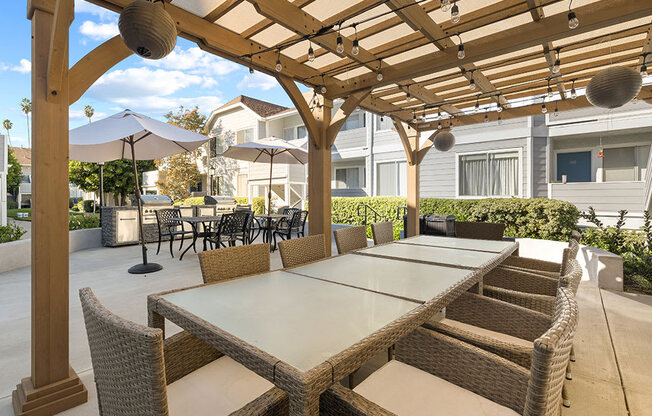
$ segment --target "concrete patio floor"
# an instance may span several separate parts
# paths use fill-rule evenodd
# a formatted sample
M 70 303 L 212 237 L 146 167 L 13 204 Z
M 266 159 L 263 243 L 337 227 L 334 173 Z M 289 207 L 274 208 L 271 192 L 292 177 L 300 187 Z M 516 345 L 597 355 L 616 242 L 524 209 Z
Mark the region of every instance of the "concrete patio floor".
M 572 366 L 573 380 L 568 383 L 572 404 L 571 408 L 562 410 L 564 416 L 585 415 L 647 415 L 652 407 L 652 356 L 649 344 L 652 339 L 652 297 L 626 293 L 619 293 L 600 290 L 589 282 L 583 282 L 578 293 L 580 308 L 580 322 L 575 342 L 577 362 Z M 140 252 L 139 247 L 99 248 L 77 252 L 70 254 L 70 362 L 89 390 L 89 402 L 61 414 L 70 415 L 97 415 L 97 404 L 93 382 L 90 357 L 78 295 L 78 288 L 90 286 L 106 307 L 119 315 L 146 325 L 146 296 L 152 293 L 202 283 L 197 255 L 190 252 L 180 262 L 176 253 L 174 259 L 162 248 L 161 255 L 155 256 L 155 245 L 150 245 L 150 259 L 163 265 L 163 271 L 149 276 L 128 275 L 127 268 L 139 262 Z M 11 393 L 16 383 L 30 372 L 30 274 L 29 267 L 0 274 L 0 333 L 5 334 L 0 340 L 0 416 L 13 415 L 11 404 Z M 381 362 L 372 362 L 356 376 L 362 378 Z M 280 256 L 277 252 L 272 254 L 272 269 L 281 268 Z M 168 323 L 169 334 L 174 331 Z

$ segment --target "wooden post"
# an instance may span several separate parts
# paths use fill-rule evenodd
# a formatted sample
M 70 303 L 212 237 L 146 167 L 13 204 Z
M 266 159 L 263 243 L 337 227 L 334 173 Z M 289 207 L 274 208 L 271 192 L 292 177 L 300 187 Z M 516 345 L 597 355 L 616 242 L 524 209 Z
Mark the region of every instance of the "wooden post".
M 72 0 L 58 0 L 56 4 L 44 2 L 29 2 L 28 16 L 32 19 L 32 102 L 33 106 L 32 127 L 33 140 L 32 157 L 33 165 L 31 282 L 32 298 L 31 377 L 24 378 L 12 394 L 15 415 L 48 415 L 57 413 L 87 401 L 87 391 L 69 364 L 69 307 L 68 218 L 68 124 L 69 120 L 68 95 L 68 28 L 72 18 Z M 57 78 L 48 80 L 53 74 Z
M 400 138 L 405 150 L 407 159 L 407 228 L 405 231 L 405 237 L 411 237 L 419 234 L 419 202 L 420 194 L 419 189 L 420 185 L 419 168 L 421 159 L 419 156 L 419 137 L 420 133 L 415 129 L 396 118 L 392 118 L 396 130 Z
M 318 125 L 319 137 L 309 135 L 309 142 L 308 151 L 309 155 L 308 168 L 308 183 L 309 219 L 309 235 L 324 234 L 326 241 L 326 250 L 327 256 L 331 256 L 331 146 L 327 139 L 327 130 L 331 120 L 332 100 L 322 98 L 313 111 L 314 117 Z

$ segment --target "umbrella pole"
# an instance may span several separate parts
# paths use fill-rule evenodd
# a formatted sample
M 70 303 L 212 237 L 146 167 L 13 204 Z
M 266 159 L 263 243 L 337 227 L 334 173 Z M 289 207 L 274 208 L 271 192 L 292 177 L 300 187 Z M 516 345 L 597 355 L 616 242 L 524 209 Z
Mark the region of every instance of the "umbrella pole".
M 271 153 L 270 158 L 270 176 L 269 180 L 268 197 L 268 208 L 267 213 L 271 215 L 271 208 L 272 186 L 273 166 L 273 157 L 274 157 L 273 153 Z
M 138 173 L 137 168 L 133 137 L 130 135 L 129 142 L 131 150 L 133 171 L 135 183 L 135 196 L 137 201 L 138 211 L 138 223 L 139 227 L 142 253 L 143 263 L 132 266 L 128 271 L 130 274 L 141 274 L 150 273 L 162 270 L 162 266 L 156 263 L 148 263 L 147 258 L 147 250 L 145 240 L 144 230 L 142 218 L 142 211 L 141 194 L 139 186 Z

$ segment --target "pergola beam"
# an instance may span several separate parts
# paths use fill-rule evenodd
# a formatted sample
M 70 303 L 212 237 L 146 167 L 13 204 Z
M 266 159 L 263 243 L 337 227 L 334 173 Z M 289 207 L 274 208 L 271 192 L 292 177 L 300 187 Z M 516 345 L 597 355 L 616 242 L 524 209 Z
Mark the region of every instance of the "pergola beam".
M 418 153 L 419 149 L 419 132 L 396 117 L 392 117 L 393 123 L 403 145 L 406 154 L 407 162 L 407 220 L 407 228 L 405 231 L 406 237 L 411 237 L 419 234 L 419 211 L 420 185 L 419 174 L 420 162 Z
M 460 60 L 453 54 L 443 51 L 412 59 L 387 67 L 383 71 L 383 80 L 378 82 L 374 74 L 367 74 L 350 79 L 346 85 L 334 89 L 334 98 L 348 95 L 354 91 L 372 86 L 377 87 L 394 83 L 403 80 L 453 68 L 462 65 L 495 57 L 566 37 L 568 33 L 567 16 L 562 13 L 544 18 L 539 22 L 528 23 L 512 28 L 466 43 L 465 47 L 466 57 Z M 613 0 L 576 8 L 576 13 L 582 16 L 582 25 L 573 31 L 573 36 L 630 20 L 652 15 L 652 9 L 644 2 L 636 0 Z
M 55 5 L 54 20 L 52 27 L 52 33 L 50 37 L 49 57 L 47 61 L 48 67 L 47 79 L 48 99 L 56 99 L 56 96 L 62 92 L 63 73 L 68 70 L 67 52 L 68 46 L 68 29 L 74 17 L 74 0 L 57 0 Z

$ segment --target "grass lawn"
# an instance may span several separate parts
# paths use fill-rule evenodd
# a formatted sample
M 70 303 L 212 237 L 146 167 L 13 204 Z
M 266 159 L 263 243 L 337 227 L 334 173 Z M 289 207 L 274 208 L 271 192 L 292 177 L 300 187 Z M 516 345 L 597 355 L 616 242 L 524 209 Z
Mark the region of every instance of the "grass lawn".
M 15 219 L 21 221 L 31 221 L 31 208 L 24 208 L 20 209 L 8 209 L 7 212 L 7 217 Z M 25 218 L 18 218 L 17 214 L 20 212 L 21 213 L 28 213 L 28 216 Z

